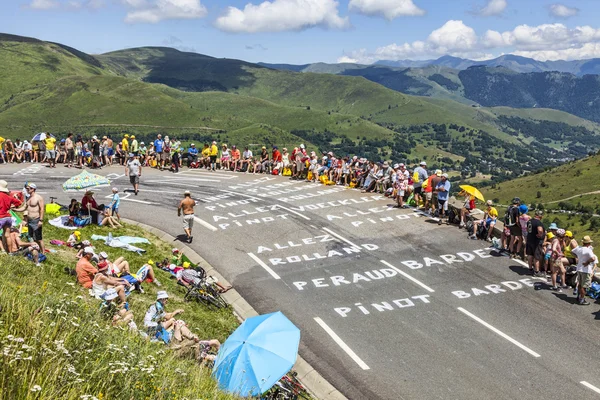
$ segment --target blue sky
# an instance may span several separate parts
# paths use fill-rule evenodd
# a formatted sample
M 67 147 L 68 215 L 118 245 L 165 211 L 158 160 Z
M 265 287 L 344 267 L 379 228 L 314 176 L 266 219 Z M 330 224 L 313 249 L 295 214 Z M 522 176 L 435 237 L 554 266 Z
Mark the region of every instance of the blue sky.
M 445 54 L 480 59 L 511 53 L 541 59 L 576 59 L 600 57 L 600 0 L 454 0 L 450 1 L 412 0 L 137 0 L 1 0 L 0 31 L 62 43 L 92 54 L 139 46 L 168 46 L 218 57 L 238 58 L 254 62 L 260 61 L 301 64 L 320 61 L 327 62 L 345 61 L 369 63 L 381 59 L 421 59 L 436 58 Z

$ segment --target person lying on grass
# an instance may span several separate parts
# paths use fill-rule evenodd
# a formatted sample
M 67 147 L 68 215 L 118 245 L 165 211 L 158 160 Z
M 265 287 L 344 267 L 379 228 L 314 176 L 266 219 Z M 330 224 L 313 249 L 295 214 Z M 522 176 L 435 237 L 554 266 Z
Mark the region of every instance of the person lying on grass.
M 108 276 L 123 279 L 127 281 L 137 290 L 141 293 L 144 293 L 143 289 L 140 284 L 147 280 L 154 283 L 160 288 L 161 284 L 156 277 L 153 268 L 149 263 L 145 264 L 133 275 L 130 271 L 130 264 L 122 257 L 117 258 L 114 262 L 109 261 L 107 252 L 100 252 L 98 255 L 99 261 L 98 265 L 106 263 L 108 266 Z
M 131 330 L 137 330 L 137 326 L 133 320 L 134 316 L 132 311 L 119 307 L 114 300 L 118 298 L 119 296 L 117 292 L 114 288 L 111 288 L 106 291 L 103 302 L 101 304 L 100 311 L 103 316 L 110 320 L 113 326 L 121 326 L 128 325 Z
M 190 266 L 188 262 L 185 262 L 182 269 L 177 272 L 176 277 L 181 284 L 186 287 L 193 286 L 197 286 L 201 283 L 203 276 L 206 276 L 204 271 L 200 272 L 195 269 L 189 268 Z M 233 287 L 231 286 L 224 286 L 218 282 L 214 282 L 219 288 L 219 293 L 225 293 Z M 185 267 L 187 263 L 187 268 Z

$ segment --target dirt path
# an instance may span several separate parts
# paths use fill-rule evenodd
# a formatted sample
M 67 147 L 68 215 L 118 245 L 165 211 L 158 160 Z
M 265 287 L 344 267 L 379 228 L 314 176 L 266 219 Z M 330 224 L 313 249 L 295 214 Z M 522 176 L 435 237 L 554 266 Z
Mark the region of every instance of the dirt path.
M 566 201 L 583 196 L 596 194 L 600 194 L 600 190 L 596 190 L 598 191 L 594 191 L 580 194 L 576 195 L 566 198 L 554 201 L 547 202 L 546 204 L 550 204 L 557 203 L 564 201 Z

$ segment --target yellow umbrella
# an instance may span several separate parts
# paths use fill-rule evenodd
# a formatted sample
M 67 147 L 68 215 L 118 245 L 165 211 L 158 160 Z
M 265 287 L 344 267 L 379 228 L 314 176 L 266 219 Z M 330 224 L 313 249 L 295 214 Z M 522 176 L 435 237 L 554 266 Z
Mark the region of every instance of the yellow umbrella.
M 471 195 L 482 201 L 485 201 L 484 197 L 480 191 L 476 188 L 472 186 L 468 185 L 461 185 L 460 188 L 470 195 Z

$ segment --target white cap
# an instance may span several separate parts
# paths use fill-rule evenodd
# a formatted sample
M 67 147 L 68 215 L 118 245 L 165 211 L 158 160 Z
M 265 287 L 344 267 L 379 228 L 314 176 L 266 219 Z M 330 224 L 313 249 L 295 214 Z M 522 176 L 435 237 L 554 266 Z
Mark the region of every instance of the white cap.
M 444 173 L 440 176 L 443 177 L 448 178 L 448 174 L 446 173 Z
M 184 195 L 190 195 L 191 194 L 189 190 L 185 190 L 187 191 L 184 191 Z
M 82 241 L 82 243 L 84 246 L 88 246 L 90 245 L 90 241 L 89 240 L 86 240 Z
M 488 206 L 492 206 L 493 204 L 492 200 L 487 200 L 487 204 Z
M 195 144 L 193 143 L 191 143 L 190 146 L 195 146 Z
M 305 149 L 305 145 L 303 144 L 301 144 L 300 147 L 301 149 Z
M 166 291 L 162 290 L 164 291 L 158 291 L 157 294 L 157 300 L 165 299 L 169 298 L 169 297 Z
M 108 257 L 107 253 L 103 251 L 104 252 L 100 252 L 99 255 L 100 257 L 104 259 L 108 259 Z
M 88 246 L 84 248 L 83 253 L 84 254 L 94 254 L 94 250 L 93 247 Z
M 118 192 L 119 191 L 117 187 L 113 187 L 112 190 L 114 192 Z
M 175 268 L 176 269 L 177 266 L 174 264 L 170 264 L 169 267 L 169 268 L 172 272 Z
M 425 161 L 423 161 L 419 164 L 422 166 L 426 166 L 427 165 Z

